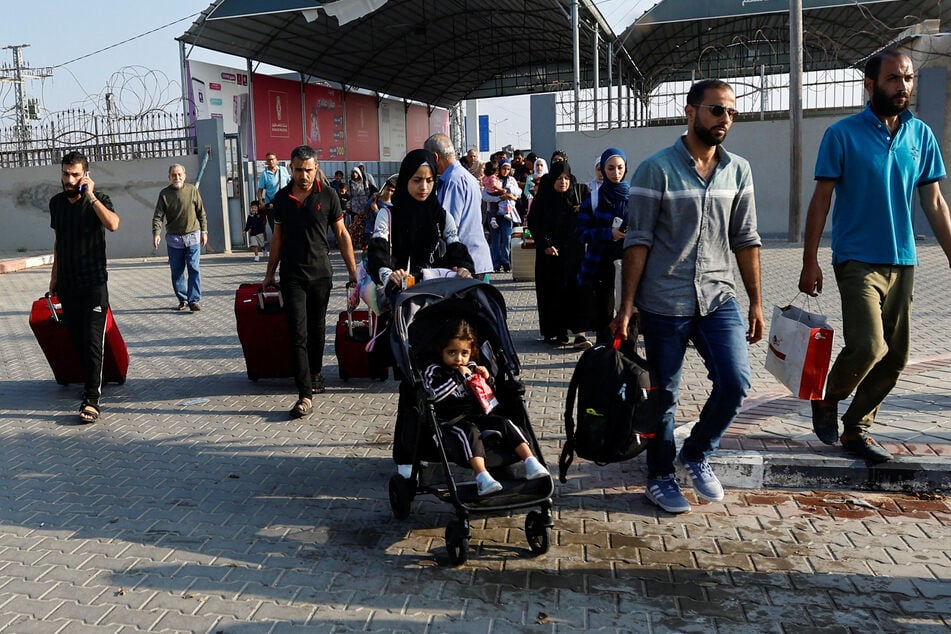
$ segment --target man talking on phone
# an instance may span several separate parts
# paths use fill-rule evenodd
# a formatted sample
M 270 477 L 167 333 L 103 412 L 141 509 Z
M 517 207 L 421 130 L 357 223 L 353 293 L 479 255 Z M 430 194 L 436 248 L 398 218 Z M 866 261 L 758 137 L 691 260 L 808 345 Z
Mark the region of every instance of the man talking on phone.
M 95 183 L 89 174 L 87 157 L 76 151 L 64 155 L 61 164 L 61 182 L 63 191 L 52 197 L 49 203 L 51 227 L 54 231 L 53 261 L 49 290 L 51 294 L 55 293 L 62 307 L 64 319 L 83 366 L 84 378 L 83 398 L 79 412 L 79 424 L 94 423 L 101 416 L 100 401 L 102 381 L 102 362 L 107 310 L 109 306 L 105 248 L 105 230 L 117 231 L 120 221 L 109 197 L 95 190 Z

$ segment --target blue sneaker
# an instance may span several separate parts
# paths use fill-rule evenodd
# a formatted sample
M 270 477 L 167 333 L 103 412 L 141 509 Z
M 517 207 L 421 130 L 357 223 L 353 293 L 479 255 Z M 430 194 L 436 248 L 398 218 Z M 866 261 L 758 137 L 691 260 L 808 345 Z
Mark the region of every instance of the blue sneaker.
M 706 500 L 715 502 L 724 500 L 724 491 L 721 484 L 706 459 L 697 462 L 685 460 L 681 449 L 675 460 L 675 465 L 680 467 L 686 471 L 690 477 L 697 496 Z
M 680 513 L 689 512 L 691 508 L 690 504 L 682 494 L 679 486 L 674 475 L 668 475 L 660 478 L 652 479 L 648 479 L 645 491 L 645 496 L 648 500 L 662 509 L 670 513 Z

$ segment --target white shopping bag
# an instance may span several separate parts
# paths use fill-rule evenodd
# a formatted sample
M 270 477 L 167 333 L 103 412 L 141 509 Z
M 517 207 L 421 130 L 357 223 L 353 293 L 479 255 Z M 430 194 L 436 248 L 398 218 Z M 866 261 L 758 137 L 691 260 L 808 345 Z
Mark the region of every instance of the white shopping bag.
M 830 363 L 833 339 L 833 331 L 824 315 L 808 312 L 795 306 L 778 307 L 774 305 L 768 343 L 767 356 L 765 366 L 768 371 L 800 399 L 815 400 L 823 398 L 825 382 Z

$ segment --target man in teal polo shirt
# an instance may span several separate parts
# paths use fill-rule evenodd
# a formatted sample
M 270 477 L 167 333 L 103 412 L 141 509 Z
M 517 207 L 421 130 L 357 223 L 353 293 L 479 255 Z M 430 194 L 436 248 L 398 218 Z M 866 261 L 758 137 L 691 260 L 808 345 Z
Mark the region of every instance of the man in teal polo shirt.
M 820 440 L 831 445 L 838 440 L 846 451 L 873 464 L 891 460 L 891 454 L 867 434 L 884 399 L 896 383 L 908 359 L 914 274 L 917 258 L 912 219 L 915 189 L 936 238 L 951 262 L 951 215 L 937 183 L 947 176 L 933 131 L 907 111 L 914 85 L 913 63 L 905 54 L 886 49 L 866 62 L 864 85 L 870 99 L 864 111 L 829 126 L 820 145 L 815 171 L 816 187 L 807 212 L 800 290 L 814 296 L 822 291 L 823 278 L 816 254 L 834 191 L 835 201 L 832 217 L 833 268 L 842 300 L 844 346 L 828 375 L 824 400 L 812 401 L 813 428 Z M 844 429 L 840 438 L 838 426 L 838 403 L 854 392 L 853 400 L 842 417 Z

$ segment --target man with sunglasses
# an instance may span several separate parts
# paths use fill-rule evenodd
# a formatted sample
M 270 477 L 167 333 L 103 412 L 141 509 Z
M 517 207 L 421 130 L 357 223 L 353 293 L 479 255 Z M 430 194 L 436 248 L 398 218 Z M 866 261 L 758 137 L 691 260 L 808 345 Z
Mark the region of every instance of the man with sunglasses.
M 836 202 L 832 211 L 832 263 L 842 302 L 844 346 L 828 375 L 824 399 L 812 402 L 813 429 L 825 444 L 841 443 L 845 451 L 874 464 L 890 460 L 892 455 L 868 434 L 882 402 L 897 382 L 908 358 L 914 273 L 917 259 L 913 220 L 913 202 L 916 189 L 922 207 L 942 249 L 951 263 L 951 216 L 938 184 L 947 176 L 940 149 L 931 129 L 908 110 L 914 85 L 913 63 L 905 54 L 886 49 L 868 60 L 864 70 L 864 87 L 870 98 L 863 112 L 836 122 L 826 132 L 819 149 L 815 171 L 816 187 L 808 209 L 805 225 L 803 263 L 798 290 L 814 296 L 822 292 L 823 276 L 816 254 L 834 193 Z M 838 404 L 854 392 L 853 400 L 841 418 L 844 428 L 839 437 Z
M 624 242 L 622 303 L 617 316 L 610 326 L 615 336 L 626 337 L 636 303 L 648 362 L 655 384 L 655 401 L 660 421 L 656 439 L 647 447 L 648 479 L 645 494 L 648 500 L 666 511 L 677 514 L 691 509 L 674 476 L 678 467 L 686 471 L 699 498 L 717 502 L 724 498 L 723 488 L 707 461 L 739 410 L 752 382 L 747 346 L 760 340 L 764 332 L 759 257 L 761 242 L 757 229 L 752 178 L 748 161 L 721 148 L 736 115 L 734 90 L 724 81 L 710 79 L 694 83 L 686 98 L 687 133 L 670 146 L 642 162 L 632 177 L 628 207 L 628 229 Z M 710 395 L 680 452 L 676 452 L 673 433 L 681 373 L 689 341 L 702 358 L 712 382 Z M 736 260 L 749 302 L 746 323 L 741 315 L 730 252 Z

